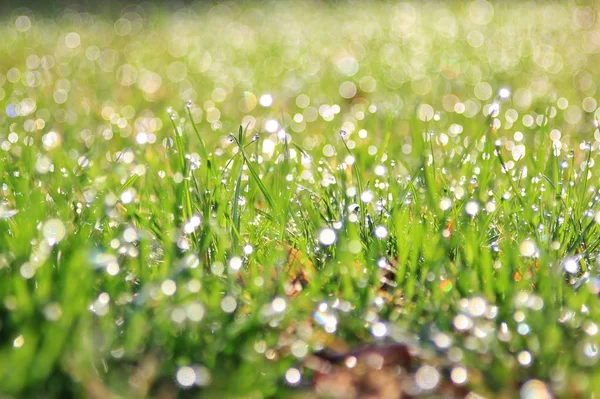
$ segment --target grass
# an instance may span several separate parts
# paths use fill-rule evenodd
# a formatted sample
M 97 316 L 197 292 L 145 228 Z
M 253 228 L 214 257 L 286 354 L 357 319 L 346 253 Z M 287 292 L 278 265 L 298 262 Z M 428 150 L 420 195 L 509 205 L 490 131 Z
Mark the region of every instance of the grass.
M 367 397 L 362 379 L 373 379 L 377 397 L 390 397 L 389 389 L 430 397 L 443 393 L 452 397 L 593 397 L 600 389 L 598 354 L 600 226 L 596 74 L 599 46 L 596 4 L 477 2 L 469 3 L 287 3 L 196 5 L 168 10 L 152 5 L 126 6 L 119 16 L 88 13 L 74 7 L 57 12 L 20 9 L 2 17 L 0 56 L 0 212 L 0 397 Z M 385 367 L 373 377 L 365 372 L 373 367 L 369 344 L 382 345 Z M 354 355 L 360 367 L 337 366 L 330 353 Z M 406 344 L 411 353 L 389 361 Z

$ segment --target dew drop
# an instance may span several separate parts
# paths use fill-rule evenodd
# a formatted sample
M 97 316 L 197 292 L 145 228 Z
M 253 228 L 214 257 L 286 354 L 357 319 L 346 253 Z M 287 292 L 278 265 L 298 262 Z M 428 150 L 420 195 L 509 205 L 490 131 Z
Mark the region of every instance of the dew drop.
M 425 365 L 418 369 L 415 375 L 415 381 L 418 386 L 422 389 L 428 391 L 432 390 L 436 388 L 440 381 L 440 375 L 437 369 L 433 366 Z
M 185 367 L 181 367 L 177 370 L 176 377 L 177 381 L 181 386 L 186 387 L 190 387 L 195 384 L 196 380 L 196 374 L 193 368 L 187 366 L 183 366 Z
M 224 312 L 229 313 L 230 313 L 234 312 L 237 307 L 237 302 L 235 298 L 231 296 L 228 295 L 223 298 L 221 302 L 221 308 Z
M 510 90 L 507 88 L 501 88 L 498 93 L 498 96 L 502 99 L 506 99 L 510 97 Z
M 233 256 L 229 261 L 229 267 L 233 272 L 239 271 L 243 264 L 243 260 L 239 257 L 237 256 Z
M 16 348 L 20 348 L 24 345 L 25 341 L 23 335 L 19 335 L 18 337 L 14 339 L 13 344 L 14 347 Z
M 60 219 L 52 218 L 45 222 L 42 228 L 42 232 L 45 239 L 52 245 L 53 245 L 59 242 L 65 237 L 66 233 L 66 229 L 63 223 Z
M 259 104 L 263 107 L 267 108 L 271 106 L 273 102 L 273 97 L 269 94 L 262 94 L 259 100 Z
M 471 216 L 475 216 L 479 211 L 479 205 L 476 201 L 472 200 L 466 203 L 465 209 L 466 213 Z
M 572 274 L 576 274 L 580 269 L 580 265 L 578 259 L 575 257 L 569 257 L 565 259 L 564 259 L 562 263 L 562 266 L 564 270 L 568 273 Z
M 285 374 L 285 378 L 288 384 L 292 385 L 296 385 L 300 382 L 301 378 L 301 374 L 299 370 L 296 368 L 291 368 L 287 370 Z
M 380 322 L 378 322 L 374 324 L 373 325 L 371 330 L 373 335 L 374 336 L 378 338 L 381 338 L 387 335 L 387 331 L 388 331 L 387 327 L 384 323 Z
M 520 254 L 525 257 L 533 257 L 536 253 L 537 249 L 534 242 L 530 239 L 526 239 L 519 245 Z
M 319 236 L 319 242 L 324 245 L 329 246 L 333 244 L 336 240 L 336 234 L 334 230 L 330 228 L 325 228 L 320 231 Z
M 374 233 L 377 238 L 382 239 L 386 238 L 388 234 L 388 231 L 386 227 L 382 225 L 378 226 L 377 226 Z

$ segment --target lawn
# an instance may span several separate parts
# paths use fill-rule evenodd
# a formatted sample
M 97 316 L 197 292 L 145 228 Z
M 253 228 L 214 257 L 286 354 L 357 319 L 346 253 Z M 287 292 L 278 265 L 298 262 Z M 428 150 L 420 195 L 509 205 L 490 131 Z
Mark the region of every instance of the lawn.
M 599 166 L 600 4 L 595 2 L 474 1 L 404 3 L 344 1 L 136 4 L 111 3 L 109 9 L 41 4 L 27 8 L 14 5 L 0 15 L 0 398 L 406 398 L 590 398 L 600 392 L 599 339 L 600 307 L 600 193 Z

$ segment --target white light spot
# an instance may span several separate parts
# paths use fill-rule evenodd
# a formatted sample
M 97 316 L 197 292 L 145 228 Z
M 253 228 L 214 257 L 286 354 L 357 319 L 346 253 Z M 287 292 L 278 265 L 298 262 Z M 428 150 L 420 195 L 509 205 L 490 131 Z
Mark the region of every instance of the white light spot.
M 440 375 L 436 368 L 428 365 L 426 365 L 419 368 L 416 373 L 415 378 L 416 383 L 421 389 L 429 391 L 434 389 L 439 384 L 440 380 Z
M 372 325 L 372 333 L 375 337 L 380 338 L 386 336 L 388 331 L 387 327 L 384 323 L 380 322 L 378 322 Z
M 470 329 L 473 325 L 473 323 L 471 319 L 465 315 L 464 314 L 460 314 L 456 316 L 455 316 L 453 320 L 453 322 L 454 326 L 457 330 L 462 331 Z
M 54 218 L 46 221 L 43 226 L 42 231 L 44 238 L 52 245 L 53 245 L 59 242 L 64 238 L 66 234 L 66 230 L 64 225 L 62 221 L 58 219 Z
M 120 198 L 122 203 L 127 204 L 131 203 L 133 200 L 133 191 L 128 189 L 122 193 Z
M 23 335 L 19 335 L 18 337 L 14 339 L 13 344 L 14 347 L 17 348 L 21 348 L 24 344 L 24 339 Z
M 65 38 L 65 42 L 66 46 L 72 49 L 76 48 L 80 45 L 81 41 L 80 35 L 79 34 L 75 32 L 70 32 L 72 33 L 67 34 Z
M 285 378 L 288 384 L 295 385 L 299 383 L 301 379 L 301 374 L 299 370 L 295 368 L 291 368 L 286 371 Z
M 34 266 L 29 262 L 25 262 L 20 268 L 20 273 L 23 278 L 28 279 L 32 278 L 35 275 L 36 271 L 36 267 Z
M 351 368 L 355 367 L 357 363 L 357 358 L 354 356 L 348 356 L 350 357 L 346 358 L 345 363 L 346 367 Z
M 573 257 L 570 257 L 563 260 L 562 265 L 565 271 L 571 274 L 575 274 L 576 273 L 580 270 L 580 266 L 577 258 Z
M 520 397 L 523 399 L 552 399 L 553 395 L 551 394 L 549 389 L 543 381 L 533 379 L 526 382 L 522 387 L 520 393 Z
M 328 246 L 333 244 L 336 240 L 336 234 L 334 230 L 329 228 L 323 228 L 319 234 L 319 240 L 321 244 Z
M 485 313 L 486 307 L 486 300 L 481 297 L 475 297 L 469 300 L 468 309 L 469 313 L 474 317 L 481 317 Z
M 374 233 L 377 238 L 382 239 L 386 238 L 388 234 L 388 231 L 386 227 L 381 225 L 379 226 L 377 226 Z
M 500 98 L 505 99 L 509 98 L 511 93 L 510 94 L 510 90 L 507 88 L 501 88 L 498 94 Z
M 231 258 L 229 262 L 229 266 L 232 271 L 237 271 L 241 268 L 243 264 L 243 260 L 239 257 L 237 256 L 235 256 Z
M 199 303 L 193 303 L 189 305 L 188 305 L 185 310 L 188 319 L 194 322 L 195 322 L 201 321 L 205 314 L 205 310 L 203 306 Z
M 136 136 L 136 142 L 139 144 L 146 144 L 148 141 L 148 137 L 147 133 L 143 132 L 139 132 Z
M 16 24 L 16 29 L 20 32 L 24 32 L 30 29 L 32 25 L 31 20 L 28 16 L 20 16 L 16 19 L 15 26 Z
M 461 385 L 465 383 L 466 383 L 468 374 L 466 368 L 462 367 L 458 366 L 460 367 L 454 367 L 451 372 L 451 378 L 454 384 Z
M 265 130 L 270 133 L 275 133 L 278 129 L 279 125 L 277 121 L 278 120 L 271 119 L 269 120 L 267 120 L 265 124 Z
M 119 265 L 118 263 L 113 261 L 114 262 L 111 262 L 106 265 L 106 269 L 107 273 L 111 276 L 115 276 L 119 273 L 120 269 Z
M 273 102 L 273 99 L 271 95 L 269 94 L 264 94 L 260 96 L 259 102 L 261 106 L 266 108 L 271 106 Z
M 193 368 L 186 366 L 179 368 L 176 374 L 176 378 L 179 384 L 184 387 L 189 387 L 193 385 L 196 381 L 196 374 Z
M 137 231 L 132 227 L 127 227 L 129 228 L 126 228 L 123 234 L 123 237 L 126 242 L 130 243 L 136 241 L 137 241 L 138 237 Z
M 197 215 L 195 215 L 191 217 L 189 222 L 192 226 L 197 227 L 199 227 L 201 223 L 201 218 Z
M 365 203 L 368 203 L 372 201 L 373 199 L 373 195 L 371 191 L 364 191 L 361 195 L 361 201 Z
M 281 298 L 282 297 L 278 297 L 273 300 L 271 305 L 274 312 L 280 313 L 283 312 L 286 308 L 286 303 L 285 299 Z
M 304 358 L 308 353 L 308 346 L 304 341 L 300 340 L 295 340 L 292 344 L 290 348 L 292 354 L 297 358 Z
M 519 248 L 520 250 L 521 255 L 527 257 L 531 257 L 535 255 L 537 250 L 535 244 L 532 240 L 528 239 L 526 239 L 521 243 Z
M 527 351 L 522 351 L 518 354 L 517 358 L 518 362 L 523 366 L 529 366 L 532 362 L 533 359 L 532 358 L 531 354 Z
M 230 313 L 234 312 L 237 307 L 237 302 L 235 298 L 231 296 L 227 295 L 229 296 L 224 297 L 221 302 L 221 308 L 224 312 L 229 313 Z
M 451 208 L 452 202 L 449 198 L 444 198 L 440 200 L 439 206 L 441 210 L 445 211 Z
M 172 280 L 168 279 L 161 284 L 161 290 L 165 296 L 170 296 L 174 295 L 177 289 L 176 283 Z
M 378 176 L 384 176 L 387 172 L 387 170 L 385 166 L 381 165 L 377 165 L 374 170 L 375 174 Z
M 479 205 L 476 201 L 472 200 L 466 203 L 465 209 L 466 213 L 471 216 L 475 216 L 478 213 L 479 209 Z

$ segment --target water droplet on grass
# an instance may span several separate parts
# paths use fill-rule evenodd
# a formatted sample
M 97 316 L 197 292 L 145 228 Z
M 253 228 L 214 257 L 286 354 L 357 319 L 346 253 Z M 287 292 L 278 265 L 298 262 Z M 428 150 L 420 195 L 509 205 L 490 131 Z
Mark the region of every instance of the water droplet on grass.
M 18 213 L 18 210 L 14 209 L 10 209 L 3 207 L 5 206 L 0 205 L 0 219 L 6 219 L 10 218 L 14 216 Z
M 201 321 L 205 314 L 205 310 L 203 306 L 199 303 L 191 303 L 193 304 L 188 305 L 185 309 L 187 317 L 190 321 L 197 322 Z
M 364 191 L 361 195 L 361 201 L 365 203 L 370 203 L 373 199 L 373 195 L 371 191 Z
M 185 367 L 181 367 L 177 370 L 176 377 L 177 381 L 181 386 L 186 387 L 190 387 L 195 384 L 196 380 L 196 375 L 194 369 L 188 366 L 183 366 Z
M 229 295 L 224 297 L 221 301 L 221 309 L 226 313 L 230 313 L 234 312 L 237 307 L 237 302 L 235 298 Z
M 284 311 L 285 311 L 287 305 L 285 299 L 284 299 L 280 297 L 276 297 L 272 302 L 271 306 L 274 312 L 280 313 Z
M 569 257 L 565 259 L 564 259 L 562 263 L 562 266 L 564 270 L 568 273 L 572 274 L 576 274 L 580 270 L 580 266 L 578 258 L 574 257 Z
M 19 335 L 18 337 L 14 339 L 13 344 L 14 347 L 16 348 L 20 348 L 24 345 L 25 341 L 23 335 Z
M 479 211 L 479 205 L 476 201 L 472 200 L 470 202 L 469 200 L 465 206 L 465 212 L 469 215 L 471 216 L 475 216 Z
M 536 254 L 537 250 L 535 243 L 530 239 L 526 239 L 521 243 L 519 247 L 520 253 L 523 256 L 528 257 L 532 257 Z
M 462 385 L 466 383 L 468 375 L 467 370 L 465 367 L 459 366 L 458 367 L 454 367 L 451 372 L 451 378 L 452 382 L 458 385 Z
M 336 234 L 334 230 L 330 228 L 323 228 L 319 234 L 319 242 L 324 245 L 328 246 L 333 244 L 336 240 Z
M 174 295 L 177 289 L 177 285 L 176 285 L 175 281 L 168 279 L 164 281 L 163 281 L 161 285 L 161 290 L 165 296 L 170 296 Z
M 291 385 L 296 385 L 300 382 L 301 378 L 301 374 L 299 370 L 296 368 L 291 368 L 286 371 L 285 378 L 287 383 Z
M 533 359 L 529 351 L 522 351 L 518 354 L 517 359 L 520 365 L 527 367 L 531 365 Z
M 433 366 L 425 365 L 418 369 L 415 375 L 415 381 L 418 386 L 423 390 L 429 391 L 435 389 L 439 383 L 441 378 L 439 373 L 437 369 Z
M 445 211 L 451 208 L 452 202 L 449 198 L 444 198 L 440 200 L 439 206 L 441 210 Z
M 59 242 L 65 237 L 66 233 L 66 229 L 63 223 L 60 219 L 53 218 L 46 221 L 43 226 L 42 231 L 44 238 L 48 241 L 51 246 Z
M 381 338 L 387 335 L 388 330 L 387 326 L 384 323 L 380 322 L 376 322 L 378 323 L 374 323 L 371 329 L 372 334 L 377 338 Z
M 241 268 L 243 264 L 243 260 L 239 257 L 237 256 L 233 256 L 229 261 L 229 266 L 232 271 L 236 272 Z
M 273 97 L 269 94 L 264 94 L 260 96 L 259 100 L 259 104 L 263 107 L 267 108 L 271 106 L 273 102 Z
M 502 99 L 506 99 L 510 97 L 510 90 L 507 88 L 501 88 L 498 93 L 498 96 Z
M 549 389 L 542 381 L 533 379 L 526 382 L 522 387 L 520 391 L 520 395 L 521 399 L 550 399 L 554 398 Z
M 382 239 L 386 238 L 388 234 L 388 231 L 386 227 L 382 225 L 378 226 L 377 226 L 374 233 L 377 238 Z

